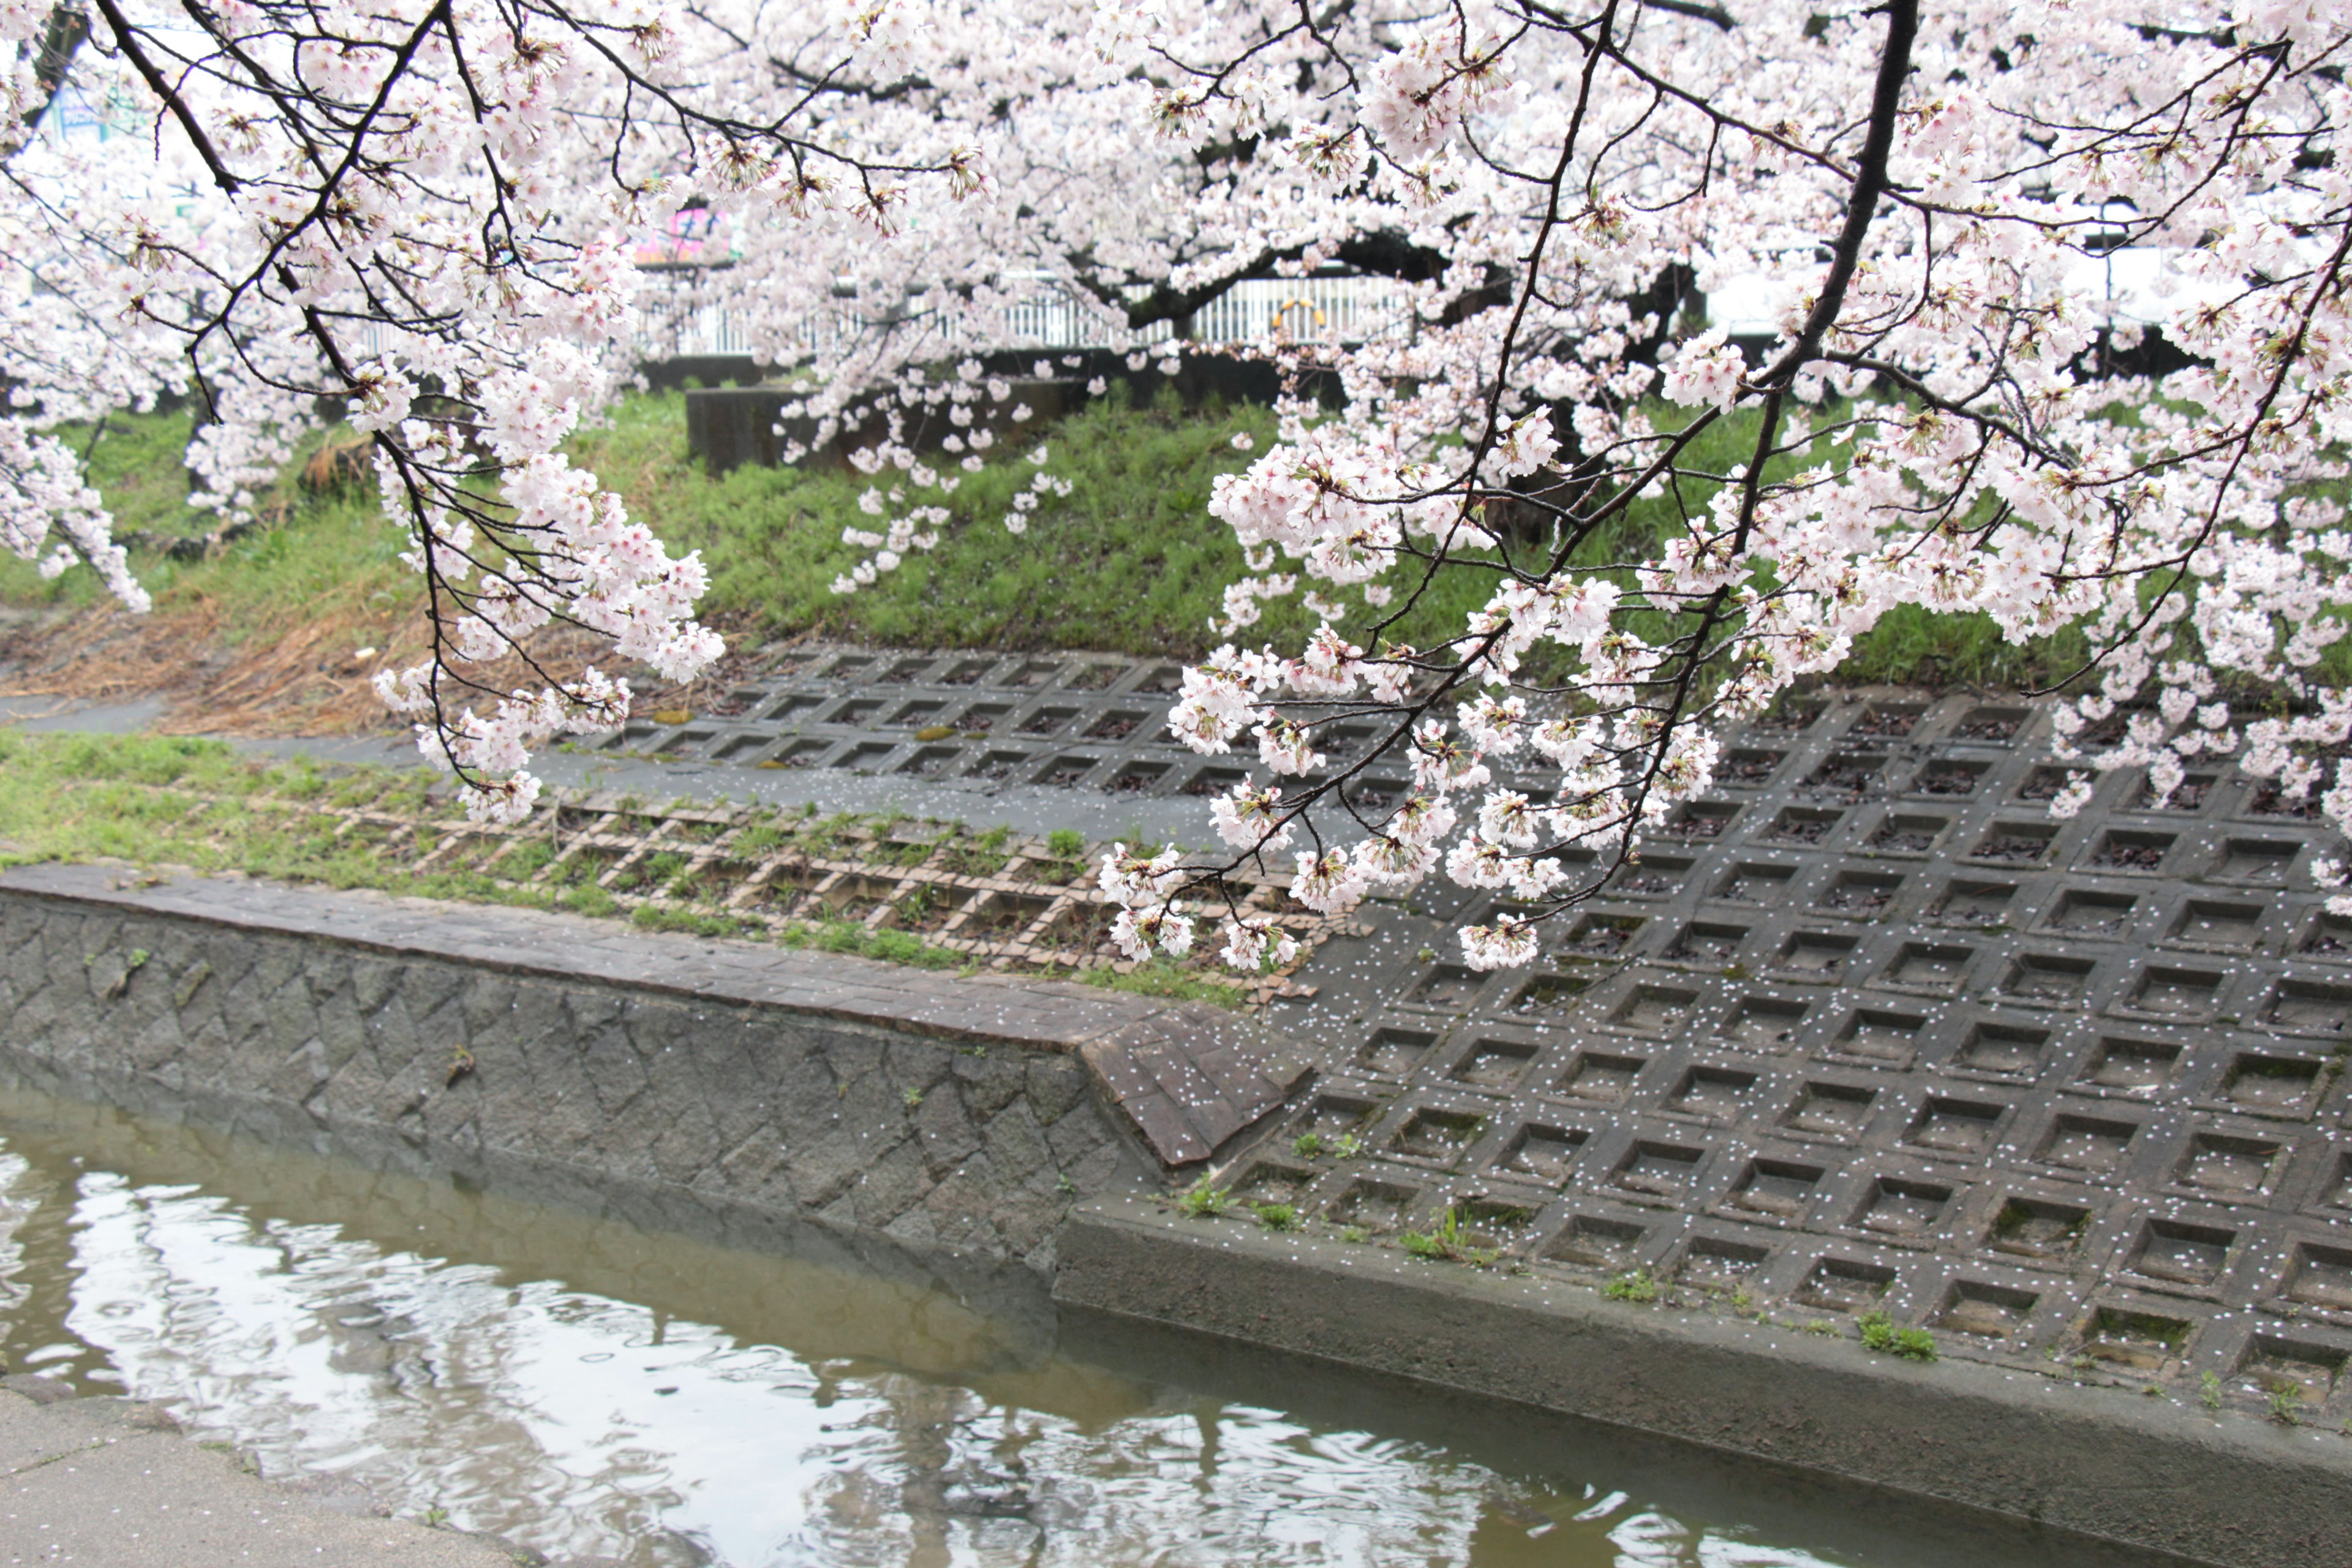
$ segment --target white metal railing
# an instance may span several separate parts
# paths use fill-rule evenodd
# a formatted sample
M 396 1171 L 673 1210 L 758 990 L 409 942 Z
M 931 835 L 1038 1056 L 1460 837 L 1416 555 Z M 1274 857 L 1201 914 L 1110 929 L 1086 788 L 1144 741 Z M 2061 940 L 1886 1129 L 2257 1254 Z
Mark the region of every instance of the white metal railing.
M 1195 313 L 1184 341 L 1203 344 L 1288 342 L 1357 342 L 1402 333 L 1411 326 L 1406 289 L 1389 279 L 1358 276 L 1244 280 Z M 646 359 L 749 353 L 759 348 L 781 358 L 814 355 L 854 339 L 874 323 L 851 304 L 802 323 L 782 344 L 751 334 L 725 304 L 695 303 L 698 274 L 684 270 L 667 275 L 674 280 L 664 300 L 656 274 L 639 296 L 641 352 Z M 1000 331 L 985 335 L 957 329 L 944 333 L 944 347 L 1056 350 L 1104 348 L 1124 351 L 1156 348 L 1178 340 L 1178 324 L 1165 321 L 1136 331 L 1076 292 L 1042 279 L 1034 290 L 1020 292 L 997 310 Z

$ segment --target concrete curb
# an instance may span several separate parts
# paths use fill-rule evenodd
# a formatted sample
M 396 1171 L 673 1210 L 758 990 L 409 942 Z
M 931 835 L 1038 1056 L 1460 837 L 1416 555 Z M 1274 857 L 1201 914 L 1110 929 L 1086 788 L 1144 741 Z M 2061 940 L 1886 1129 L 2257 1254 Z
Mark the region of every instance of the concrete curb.
M 1873 1357 L 1854 1344 L 1752 1321 L 1606 1301 L 1587 1288 L 1413 1260 L 1394 1252 L 1225 1221 L 1181 1218 L 1152 1200 L 1107 1196 L 1080 1206 L 1064 1222 L 1055 1300 L 1423 1381 L 1992 1511 L 2146 1549 L 2243 1568 L 2293 1568 L 2352 1560 L 2352 1447 L 2337 1436 L 2207 1415 L 2180 1405 L 1957 1362 L 1921 1365 Z

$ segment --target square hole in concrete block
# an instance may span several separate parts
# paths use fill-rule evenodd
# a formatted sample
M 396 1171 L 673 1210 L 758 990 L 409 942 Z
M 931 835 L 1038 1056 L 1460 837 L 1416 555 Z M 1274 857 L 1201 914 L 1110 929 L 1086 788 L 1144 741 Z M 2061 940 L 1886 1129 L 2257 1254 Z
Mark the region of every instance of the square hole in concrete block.
M 952 686 L 966 686 L 974 684 L 981 680 L 994 665 L 993 658 L 960 659 L 948 668 L 940 679 L 942 684 Z
M 1894 1270 L 1878 1265 L 1835 1258 L 1824 1258 L 1817 1261 L 1795 1294 L 1796 1300 L 1817 1309 L 1859 1315 L 1873 1309 L 1887 1295 L 1895 1280 Z
M 967 776 L 1002 781 L 1011 776 L 1018 770 L 1024 769 L 1032 760 L 1031 752 L 991 750 L 984 752 L 969 771 Z
M 1736 865 L 1718 885 L 1713 896 L 1723 900 L 1752 904 L 1777 905 L 1784 900 L 1798 867 L 1768 862 L 1742 862 Z
M 773 743 L 774 737 L 763 734 L 738 734 L 730 736 L 715 748 L 711 754 L 715 761 L 740 763 L 755 762 L 757 755 Z
M 925 728 L 938 722 L 947 705 L 943 700 L 918 700 L 901 704 L 891 715 L 887 721 L 892 725 L 908 728 Z
M 1847 869 L 1840 871 L 1823 889 L 1816 900 L 1817 907 L 1843 914 L 1856 916 L 1878 916 L 1891 905 L 1906 879 L 1896 873 Z
M 1958 987 L 1976 950 L 1958 944 L 1913 942 L 1905 943 L 1887 970 L 1885 979 L 1901 985 L 1948 991 Z
M 2345 1350 L 2322 1342 L 2274 1334 L 2257 1334 L 2252 1338 L 2239 1365 L 2238 1374 L 2254 1392 L 2304 1407 L 2324 1405 L 2336 1388 L 2350 1357 Z
M 885 742 L 858 743 L 835 761 L 835 765 L 856 771 L 866 771 L 876 767 L 896 749 L 896 743 Z
M 1084 730 L 1084 733 L 1090 738 L 1110 741 L 1124 740 L 1146 721 L 1146 715 L 1137 710 L 1118 710 L 1102 715 Z
M 1847 731 L 1850 736 L 1893 739 L 1908 736 L 1925 713 L 1927 705 L 1921 702 L 1889 701 L 1869 703 Z
M 2352 958 L 2352 917 L 2339 916 L 2322 910 L 2296 949 L 2304 956 L 2326 959 Z
M 2107 1306 L 2095 1309 L 2084 1325 L 2082 1350 L 2095 1360 L 2143 1372 L 2156 1372 L 2182 1356 L 2196 1324 L 2188 1320 Z
M 1485 1124 L 1485 1119 L 1471 1113 L 1428 1108 L 1414 1110 L 1391 1140 L 1390 1152 L 1401 1158 L 1450 1164 L 1477 1138 Z
M 1365 812 L 1384 812 L 1402 799 L 1407 792 L 1407 785 L 1402 779 L 1369 774 L 1356 780 L 1342 788 L 1345 797 Z
M 1696 801 L 1677 807 L 1654 831 L 1660 837 L 1687 841 L 1710 841 L 1719 838 L 1738 816 L 1740 807 L 1735 804 L 1711 801 Z
M 1878 1091 L 1870 1088 L 1814 1081 L 1806 1085 L 1793 1107 L 1782 1118 L 1781 1126 L 1791 1133 L 1849 1142 L 1858 1141 L 1873 1112 Z
M 1486 973 L 1459 965 L 1441 964 L 1414 983 L 1404 999 L 1418 1005 L 1448 1010 L 1459 1010 L 1467 1007 L 1486 984 Z
M 967 917 L 958 934 L 1009 940 L 1027 929 L 1051 908 L 1052 900 L 1041 896 L 993 890 L 982 896 Z
M 1785 751 L 1751 748 L 1734 748 L 1718 763 L 1717 777 L 1727 784 L 1751 787 L 1760 786 L 1769 781 L 1787 754 Z
M 1698 1289 L 1734 1293 L 1749 1289 L 1761 1272 L 1770 1255 L 1767 1247 L 1721 1237 L 1701 1237 L 1688 1243 L 1674 1271 L 1677 1281 Z
M 838 705 L 827 717 L 827 721 L 840 725 L 861 726 L 869 723 L 886 704 L 883 699 L 853 699 Z
M 1534 1211 L 1526 1206 L 1500 1201 L 1480 1199 L 1467 1202 L 1458 1209 L 1462 1238 L 1466 1245 L 1495 1251 L 1507 1251 L 1521 1244 L 1534 1218 Z
M 960 754 L 954 747 L 928 746 L 919 749 L 897 770 L 902 773 L 919 776 L 930 776 L 946 773 Z
M 1820 843 L 1844 816 L 1842 810 L 1820 807 L 1790 806 L 1783 809 L 1759 837 L 1765 841 L 1807 846 Z
M 1050 660 L 1034 659 L 1024 663 L 1005 677 L 1004 684 L 1012 688 L 1034 689 L 1050 682 L 1059 672 L 1061 666 Z
M 1921 813 L 1890 812 L 1869 836 L 1865 845 L 1872 853 L 1923 858 L 1932 852 L 1952 823 L 1949 817 Z
M 1735 1183 L 1728 1200 L 1733 1206 L 1788 1220 L 1798 1219 L 1817 1193 L 1824 1172 L 1821 1167 L 1781 1160 L 1758 1159 L 1751 1162 Z
M 1948 924 L 1978 927 L 2007 925 L 2019 884 L 2012 882 L 1963 877 L 1949 881 L 1928 912 L 1932 918 Z
M 2321 1205 L 2339 1209 L 2352 1209 L 2352 1154 L 2338 1152 L 2334 1158 L 2332 1169 L 2321 1186 L 2318 1201 Z
M 2050 823 L 1997 822 L 1968 852 L 1969 858 L 2011 865 L 2041 865 L 2048 860 L 2058 829 Z
M 2079 1002 L 2086 991 L 2095 965 L 2093 960 L 2055 953 L 2025 952 L 2016 956 L 2000 987 L 2004 993 L 2018 999 L 2051 1005 L 2065 1005 Z
M 1644 854 L 1641 858 L 1622 868 L 1611 880 L 1613 889 L 1626 896 L 1643 898 L 1668 896 L 1679 891 L 1687 882 L 1694 861 L 1688 855 Z
M 1828 703 L 1821 699 L 1783 694 L 1767 712 L 1754 721 L 1754 728 L 1781 733 L 1792 733 L 1810 728 L 1827 710 Z
M 1396 1229 L 1418 1193 L 1416 1188 L 1361 1177 L 1352 1183 L 1326 1207 L 1326 1215 L 1339 1225 L 1359 1226 L 1376 1233 Z
M 2096 1175 L 2110 1175 L 2119 1169 L 2138 1128 L 2136 1123 L 2065 1111 L 2055 1117 L 2036 1156 L 2045 1163 Z
M 1999 1207 L 1986 1238 L 1986 1245 L 1994 1252 L 2050 1263 L 2066 1262 L 2078 1257 L 2093 1215 L 2088 1208 L 2062 1202 L 2012 1195 Z
M 1519 1042 L 1481 1039 L 1456 1064 L 1451 1075 L 1455 1079 L 1485 1089 L 1507 1089 L 1516 1086 L 1536 1055 L 1537 1047 Z
M 2278 885 L 2285 883 L 2291 868 L 2302 847 L 2299 841 L 2292 839 L 2272 839 L 2249 837 L 2232 837 L 2225 840 L 2208 870 L 2208 875 L 2217 879 L 2261 885 Z
M 899 659 L 889 666 L 880 678 L 886 682 L 907 683 L 919 680 L 932 662 L 929 657 L 912 657 Z
M 1181 691 L 1183 671 L 1181 666 L 1171 664 L 1157 666 L 1148 671 L 1134 689 L 1139 693 L 1154 695 L 1173 695 Z
M 1666 1111 L 1727 1124 L 1738 1119 L 1758 1078 L 1755 1073 L 1714 1067 L 1695 1067 L 1687 1069 L 1662 1106 Z
M 679 730 L 666 739 L 655 749 L 660 755 L 670 756 L 698 754 L 719 731 L 708 728 L 696 727 Z
M 2125 1005 L 2135 1011 L 2185 1020 L 2200 1020 L 2210 1017 L 2216 1010 L 2220 991 L 2226 978 L 2225 973 L 2168 965 L 2151 965 L 2142 969 L 2127 985 Z
M 1624 950 L 1645 921 L 1641 917 L 1598 914 L 1587 914 L 1578 917 L 1560 944 L 1559 952 L 1588 957 L 1613 957 Z
M 2051 1031 L 2024 1025 L 1990 1021 L 1980 1021 L 1971 1024 L 1951 1063 L 1955 1068 L 1970 1072 L 2027 1079 L 2039 1074 L 2050 1051 Z
M 1234 1195 L 1253 1203 L 1292 1205 L 1315 1180 L 1316 1173 L 1309 1170 L 1263 1161 L 1253 1163 L 1232 1189 Z
M 2030 718 L 2031 710 L 2023 707 L 1990 705 L 1972 709 L 1963 716 L 1952 732 L 1954 739 L 1981 744 L 2005 744 L 2014 739 Z
M 1612 1174 L 1612 1184 L 1632 1192 L 1656 1196 L 1677 1197 L 1687 1192 L 1706 1151 L 1701 1148 L 1666 1143 L 1654 1140 L 1640 1140 L 1630 1150 Z
M 2300 794 L 2290 792 L 2274 780 L 2257 783 L 2250 795 L 2243 809 L 2248 816 L 2276 817 L 2297 821 L 2314 821 L 2323 814 L 2318 795 L 2307 791 Z
M 1832 1045 L 1838 1054 L 1864 1058 L 1877 1064 L 1893 1065 L 1906 1063 L 1914 1059 L 1927 1019 L 1919 1015 L 1880 1008 L 1856 1008 Z
M 1696 999 L 1696 993 L 1675 987 L 1646 984 L 1639 985 L 1610 1016 L 1609 1022 L 1619 1027 L 1651 1034 L 1664 1034 L 1681 1028 Z
M 2063 794 L 2077 773 L 2090 778 L 2086 770 L 2044 765 L 2032 768 L 2020 783 L 2014 794 L 2016 800 L 2032 803 L 2047 803 Z
M 1574 973 L 1542 973 L 1535 976 L 1515 994 L 1510 1005 L 1514 1013 L 1532 1017 L 1542 1017 L 1571 1006 L 1593 983 L 1592 976 Z
M 1573 1160 L 1589 1137 L 1583 1131 L 1530 1122 L 1520 1127 L 1508 1142 L 1496 1168 L 1529 1176 L 1548 1185 L 1559 1186 L 1567 1181 Z
M 2311 1114 L 2321 1089 L 2322 1063 L 2315 1059 L 2242 1050 L 2234 1058 L 2225 1076 L 2221 1097 L 2245 1110 L 2257 1114 L 2302 1117 Z
M 2126 1266 L 2137 1274 L 2168 1284 L 2202 1289 L 2216 1284 L 2224 1269 L 2235 1235 L 2233 1231 L 2169 1219 L 2152 1219 L 2145 1223 L 2132 1243 Z
M 2022 1330 L 2039 1299 L 2037 1293 L 2008 1286 L 1973 1280 L 1957 1280 L 1951 1285 L 1938 1310 L 1930 1321 L 1934 1327 L 1981 1340 L 2007 1340 Z
M 1336 1152 L 1329 1147 L 1352 1135 L 1370 1122 L 1379 1107 L 1376 1101 L 1349 1095 L 1321 1094 L 1315 1097 L 1292 1126 L 1293 1138 L 1311 1136 L 1325 1152 Z M 1352 1145 L 1343 1152 L 1343 1158 L 1355 1152 Z
M 2178 837 L 2174 834 L 2138 829 L 2111 828 L 2100 834 L 2083 863 L 2087 868 L 2110 872 L 2149 873 L 2158 871 Z
M 1944 1155 L 1974 1158 L 1989 1152 L 1995 1143 L 2000 1121 L 2006 1107 L 1997 1102 L 1972 1101 L 1944 1095 L 1929 1095 L 1905 1131 L 1905 1142 Z
M 2082 889 L 2068 889 L 2063 891 L 2042 918 L 2042 927 L 2074 935 L 2116 936 L 2126 931 L 2137 900 L 2134 895 Z
M 1782 944 L 1775 959 L 1775 966 L 1790 973 L 1819 980 L 1836 979 L 1858 945 L 1858 939 L 1845 932 L 1800 931 L 1791 934 Z
M 1542 1256 L 1548 1259 L 1606 1272 L 1619 1272 L 1628 1267 L 1638 1252 L 1647 1230 L 1643 1226 L 1622 1220 L 1580 1215 L 1571 1218 L 1543 1250 Z
M 1013 710 L 1010 704 L 980 703 L 968 706 L 952 722 L 959 731 L 968 735 L 984 735 L 990 733 L 1002 720 Z
M 763 720 L 772 722 L 793 722 L 804 718 L 814 710 L 823 706 L 828 699 L 821 695 L 810 693 L 794 693 L 784 698 L 761 715 Z
M 1851 803 L 1859 801 L 1869 789 L 1882 779 L 1889 757 L 1883 752 L 1840 752 L 1826 758 L 1806 780 L 1803 788 L 1807 793 Z
M 1356 1054 L 1355 1066 L 1360 1070 L 1385 1077 L 1403 1077 L 1416 1068 L 1435 1041 L 1434 1035 L 1391 1027 L 1380 1028 Z
M 2352 1311 L 2352 1248 L 2305 1242 L 2295 1245 L 2286 1281 L 2286 1296 L 2293 1300 L 2337 1311 Z
M 1719 966 L 1732 962 L 1748 933 L 1748 927 L 1715 921 L 1692 921 L 1686 925 L 1659 957 L 1665 962 L 1687 963 Z
M 2280 1029 L 2301 1034 L 2340 1036 L 2352 1028 L 2352 986 L 2309 981 L 2285 980 L 2273 991 L 2263 1010 L 2264 1020 Z
M 2216 1131 L 2200 1131 L 2193 1136 L 2176 1170 L 2176 1178 L 2181 1184 L 2211 1193 L 2226 1200 L 2245 1198 L 2262 1193 L 2271 1184 L 2286 1147 L 2279 1141 Z
M 1869 1184 L 1853 1222 L 1858 1227 L 1908 1238 L 1923 1237 L 1944 1217 L 1951 1203 L 1955 1190 L 1943 1184 L 1893 1177 L 1879 1177 Z
M 2158 798 L 2143 774 L 2134 788 L 2129 804 L 2129 810 L 2188 814 L 2202 811 L 2218 783 L 2218 774 L 2204 771 L 2186 773 L 2168 796 Z
M 1909 785 L 1909 793 L 1942 798 L 1959 798 L 1973 795 L 1990 770 L 1991 764 L 1980 761 L 1948 758 L 1940 758 L 1929 761 L 1913 778 Z
M 1091 773 L 1100 760 L 1097 757 L 1074 754 L 1055 757 L 1034 774 L 1034 782 L 1049 787 L 1066 788 L 1075 787 Z
M 1071 689 L 1092 691 L 1104 689 L 1115 682 L 1126 668 L 1118 664 L 1097 663 L 1085 666 L 1070 678 L 1067 684 Z
M 2182 1047 L 2173 1043 L 2109 1036 L 2102 1039 L 2088 1057 L 2076 1082 L 2137 1098 L 2153 1099 L 2170 1083 L 2179 1066 Z
M 1181 787 L 1181 793 L 1189 796 L 1201 797 L 1227 793 L 1234 786 L 1246 781 L 1247 775 L 1244 770 L 1228 766 L 1210 766 L 1193 770 Z
M 1647 1059 L 1643 1058 L 1584 1051 L 1574 1058 L 1553 1087 L 1552 1093 L 1600 1105 L 1623 1104 Z
M 1735 1003 L 1720 1031 L 1723 1037 L 1745 1047 L 1769 1050 L 1791 1042 L 1809 1008 L 1805 1003 L 1772 997 L 1747 996 Z
M 2193 898 L 2186 901 L 2168 934 L 2168 940 L 2184 944 L 2233 951 L 2247 951 L 2255 946 L 2268 910 L 2262 904 Z
M 1047 706 L 1037 710 L 1022 721 L 1018 728 L 1021 734 L 1042 736 L 1058 732 L 1078 715 L 1076 708 Z
M 1130 761 L 1117 770 L 1109 781 L 1108 787 L 1112 793 L 1142 794 L 1150 792 L 1171 771 L 1170 763 L 1148 761 Z

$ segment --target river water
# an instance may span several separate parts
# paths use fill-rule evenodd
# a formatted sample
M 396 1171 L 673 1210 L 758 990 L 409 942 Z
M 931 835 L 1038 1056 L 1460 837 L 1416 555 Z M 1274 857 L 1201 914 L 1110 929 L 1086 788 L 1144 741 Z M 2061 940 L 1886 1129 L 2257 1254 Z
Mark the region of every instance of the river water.
M 560 1560 L 630 1568 L 1013 1565 L 1029 1568 L 1290 1564 L 1519 1568 L 1812 1568 L 1816 1565 L 2104 1564 L 2147 1561 L 1647 1444 L 1634 1436 L 1115 1324 L 969 1308 L 948 1290 L 826 1264 L 713 1246 L 547 1205 L 16 1089 L 0 1090 L 0 1352 L 10 1366 L 163 1404 L 200 1436 L 249 1448 L 266 1473 L 329 1472 L 357 1481 L 401 1513 L 499 1534 Z

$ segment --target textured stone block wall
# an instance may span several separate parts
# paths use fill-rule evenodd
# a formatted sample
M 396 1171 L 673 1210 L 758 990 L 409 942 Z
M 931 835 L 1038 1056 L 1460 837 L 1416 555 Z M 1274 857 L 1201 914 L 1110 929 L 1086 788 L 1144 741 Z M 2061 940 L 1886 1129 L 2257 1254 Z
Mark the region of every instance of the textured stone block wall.
M 1077 1196 L 1141 1184 L 1150 1170 L 1097 1099 L 1085 1064 L 1075 1054 L 900 1030 L 799 1009 L 501 968 L 492 950 L 478 963 L 68 899 L 0 889 L 0 1057 L 31 1081 L 283 1138 L 309 1133 L 406 1144 L 424 1163 L 467 1173 L 518 1165 L 691 1197 L 703 1205 L 812 1218 L 841 1233 L 877 1233 L 918 1252 L 941 1248 L 1051 1271 L 1056 1226 Z

